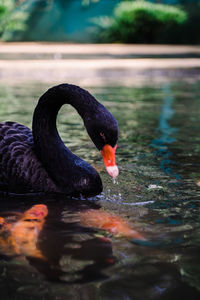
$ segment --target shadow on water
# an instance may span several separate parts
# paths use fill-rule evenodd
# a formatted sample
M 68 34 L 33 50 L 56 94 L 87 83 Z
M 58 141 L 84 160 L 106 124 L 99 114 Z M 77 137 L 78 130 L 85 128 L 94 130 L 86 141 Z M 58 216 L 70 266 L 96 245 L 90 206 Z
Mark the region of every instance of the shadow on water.
M 100 156 L 91 143 L 85 131 L 81 120 L 71 108 L 65 107 L 61 110 L 58 121 L 60 134 L 71 150 L 93 165 L 100 172 L 104 185 L 104 193 L 88 200 L 68 199 L 62 196 L 44 195 L 9 197 L 1 195 L 0 210 L 0 286 L 2 299 L 115 299 L 157 299 L 161 300 L 182 299 L 199 299 L 200 294 L 199 223 L 200 192 L 196 183 L 200 178 L 199 164 L 200 150 L 199 125 L 200 119 L 199 108 L 199 83 L 171 82 L 153 87 L 149 85 L 134 88 L 116 87 L 98 87 L 90 89 L 106 106 L 115 116 L 119 123 L 120 133 L 117 154 L 117 159 L 120 170 L 118 184 L 113 184 L 104 171 Z M 26 89 L 10 85 L 2 87 L 0 94 L 0 120 L 17 121 L 30 127 L 33 109 L 38 98 L 48 86 L 30 82 Z M 81 223 L 80 214 L 89 209 L 108 212 L 127 220 L 132 228 L 137 230 L 146 236 L 147 240 L 142 242 L 123 237 L 118 237 L 100 228 L 85 226 Z M 80 142 L 84 146 L 80 149 Z

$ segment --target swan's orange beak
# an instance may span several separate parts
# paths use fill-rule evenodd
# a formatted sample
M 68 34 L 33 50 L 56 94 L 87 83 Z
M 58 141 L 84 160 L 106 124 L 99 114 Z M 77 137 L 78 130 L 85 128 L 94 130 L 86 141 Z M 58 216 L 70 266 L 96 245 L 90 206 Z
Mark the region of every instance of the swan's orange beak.
M 117 146 L 117 144 L 114 148 L 107 144 L 107 145 L 104 146 L 101 151 L 101 154 L 103 158 L 106 169 L 108 173 L 111 177 L 116 178 L 118 176 L 119 172 L 118 168 L 115 162 L 115 153 Z

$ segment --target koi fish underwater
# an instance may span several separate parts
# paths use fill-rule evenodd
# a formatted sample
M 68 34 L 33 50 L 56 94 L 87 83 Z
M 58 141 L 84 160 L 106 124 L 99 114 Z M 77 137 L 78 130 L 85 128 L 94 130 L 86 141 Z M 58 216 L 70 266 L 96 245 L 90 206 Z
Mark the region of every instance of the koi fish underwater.
M 40 234 L 46 221 L 46 217 L 48 216 L 48 209 L 46 205 L 42 204 L 38 204 L 33 206 L 29 209 L 23 213 L 17 213 L 14 222 L 13 219 L 9 219 L 9 212 L 7 212 L 8 218 L 0 217 L 0 254 L 7 256 L 14 256 L 19 255 L 38 258 L 46 260 L 38 247 L 37 243 Z M 119 217 L 103 211 L 94 209 L 90 209 L 78 213 L 80 225 L 91 228 L 103 230 L 111 233 L 116 236 L 140 239 L 144 239 L 144 237 L 138 232 L 130 227 L 126 221 Z

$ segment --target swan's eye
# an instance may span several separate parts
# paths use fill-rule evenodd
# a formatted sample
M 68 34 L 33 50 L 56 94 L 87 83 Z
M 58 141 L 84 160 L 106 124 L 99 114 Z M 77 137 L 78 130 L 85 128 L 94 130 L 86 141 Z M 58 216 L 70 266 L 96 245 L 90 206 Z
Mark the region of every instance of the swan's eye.
M 103 138 L 104 142 L 106 142 L 106 138 L 104 133 L 102 132 L 101 131 L 100 136 Z

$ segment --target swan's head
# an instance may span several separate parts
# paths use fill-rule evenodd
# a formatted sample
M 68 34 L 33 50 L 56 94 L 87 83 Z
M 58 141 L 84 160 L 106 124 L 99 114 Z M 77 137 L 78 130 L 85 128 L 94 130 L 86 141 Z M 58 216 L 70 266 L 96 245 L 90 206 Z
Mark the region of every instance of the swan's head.
M 117 146 L 118 134 L 118 126 L 117 122 L 111 113 L 103 106 L 99 104 L 98 111 L 94 113 L 92 119 L 91 116 L 85 120 L 85 126 L 87 130 L 89 135 L 93 141 L 97 148 L 101 153 L 106 169 L 108 173 L 112 178 L 116 178 L 118 176 L 119 172 L 118 168 L 115 162 L 115 154 Z

